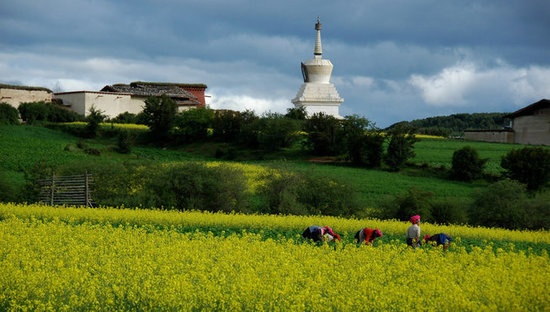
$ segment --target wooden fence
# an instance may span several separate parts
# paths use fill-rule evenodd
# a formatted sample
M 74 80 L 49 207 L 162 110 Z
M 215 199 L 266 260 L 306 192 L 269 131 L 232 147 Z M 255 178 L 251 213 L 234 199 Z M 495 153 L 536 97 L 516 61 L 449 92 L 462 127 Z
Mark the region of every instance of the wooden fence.
M 52 175 L 52 179 L 47 179 L 39 180 L 40 189 L 39 200 L 44 203 L 54 206 L 55 205 L 68 205 L 93 207 L 91 193 L 92 195 L 93 178 L 91 174 L 87 173 L 81 175 L 59 176 Z

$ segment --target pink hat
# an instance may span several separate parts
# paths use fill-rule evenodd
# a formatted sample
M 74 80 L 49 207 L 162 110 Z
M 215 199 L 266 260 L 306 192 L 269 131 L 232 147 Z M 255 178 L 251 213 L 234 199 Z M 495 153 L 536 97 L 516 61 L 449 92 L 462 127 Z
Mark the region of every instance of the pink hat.
M 415 224 L 419 222 L 420 221 L 420 217 L 419 215 L 415 215 L 411 217 L 410 220 L 413 224 Z

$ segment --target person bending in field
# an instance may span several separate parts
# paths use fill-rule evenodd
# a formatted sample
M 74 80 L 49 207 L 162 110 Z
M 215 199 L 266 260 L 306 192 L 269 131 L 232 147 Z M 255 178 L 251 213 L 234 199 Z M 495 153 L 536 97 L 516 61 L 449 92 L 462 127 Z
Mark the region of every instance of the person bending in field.
M 316 242 L 320 242 L 324 241 L 328 242 L 332 241 L 336 239 L 340 242 L 340 236 L 336 233 L 333 230 L 333 229 L 327 226 L 322 227 L 320 226 L 313 225 L 305 229 L 303 233 L 302 234 L 303 237 L 307 239 L 311 239 Z
M 357 243 L 360 243 L 364 241 L 367 245 L 371 244 L 376 238 L 381 237 L 383 236 L 382 232 L 378 229 L 366 228 L 360 230 L 355 234 L 355 238 Z
M 437 233 L 439 234 L 431 235 L 433 236 L 427 235 L 424 236 L 424 241 L 427 243 L 431 242 L 436 244 L 436 246 L 442 245 L 444 250 L 446 250 L 449 246 L 452 240 L 452 239 L 448 234 L 442 233 Z
M 415 215 L 410 218 L 410 222 L 413 224 L 407 229 L 406 236 L 406 241 L 407 245 L 412 247 L 415 248 L 421 245 L 420 236 L 420 217 L 419 215 Z

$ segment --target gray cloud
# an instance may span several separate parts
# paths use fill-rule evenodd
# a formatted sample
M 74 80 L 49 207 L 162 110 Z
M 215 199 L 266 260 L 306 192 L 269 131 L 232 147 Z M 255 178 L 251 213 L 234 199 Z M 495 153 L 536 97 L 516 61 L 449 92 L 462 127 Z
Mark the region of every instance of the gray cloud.
M 0 6 L 0 82 L 39 86 L 65 90 L 96 90 L 108 84 L 136 81 L 200 82 L 207 84 L 212 106 L 216 108 L 253 109 L 258 112 L 285 112 L 301 84 L 300 62 L 313 57 L 315 19 L 320 15 L 323 26 L 323 55 L 335 64 L 332 81 L 345 101 L 341 107 L 341 115 L 359 114 L 383 127 L 399 121 L 456 113 L 511 111 L 543 98 L 549 98 L 550 64 L 547 31 L 550 27 L 550 2 L 541 0 L 519 1 L 475 1 L 399 0 L 390 2 L 357 0 L 345 1 L 296 1 L 286 0 L 262 3 L 246 0 L 227 1 L 217 0 L 158 1 L 138 0 L 132 2 L 68 0 L 37 1 L 25 0 L 6 0 Z

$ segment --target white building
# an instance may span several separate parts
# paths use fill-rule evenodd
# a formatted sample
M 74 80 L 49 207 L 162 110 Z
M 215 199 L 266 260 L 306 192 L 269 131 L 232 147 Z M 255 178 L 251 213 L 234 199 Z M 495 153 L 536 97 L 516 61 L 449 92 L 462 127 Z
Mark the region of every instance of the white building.
M 340 97 L 335 87 L 330 81 L 333 66 L 329 59 L 322 59 L 321 30 L 322 26 L 318 18 L 315 25 L 316 33 L 316 38 L 314 50 L 314 58 L 300 64 L 301 66 L 304 82 L 301 86 L 296 96 L 292 101 L 296 108 L 304 107 L 309 117 L 317 113 L 323 113 L 327 115 L 331 115 L 339 119 L 343 118 L 339 115 L 339 106 L 343 103 L 344 99 Z
M 6 103 L 16 108 L 18 108 L 21 103 L 42 102 L 51 102 L 52 98 L 52 91 L 46 88 L 41 87 L 19 86 L 3 84 L 0 84 L 0 103 Z
M 63 92 L 54 94 L 55 99 L 75 112 L 84 116 L 88 116 L 92 107 L 100 111 L 109 118 L 114 118 L 123 113 L 140 114 L 145 106 L 145 101 L 152 96 L 156 96 L 167 95 L 175 101 L 180 112 L 191 108 L 201 107 L 205 107 L 205 97 L 204 92 L 207 86 L 202 84 L 163 83 L 144 82 L 133 82 L 129 84 L 117 84 L 105 86 L 101 91 L 85 91 Z

